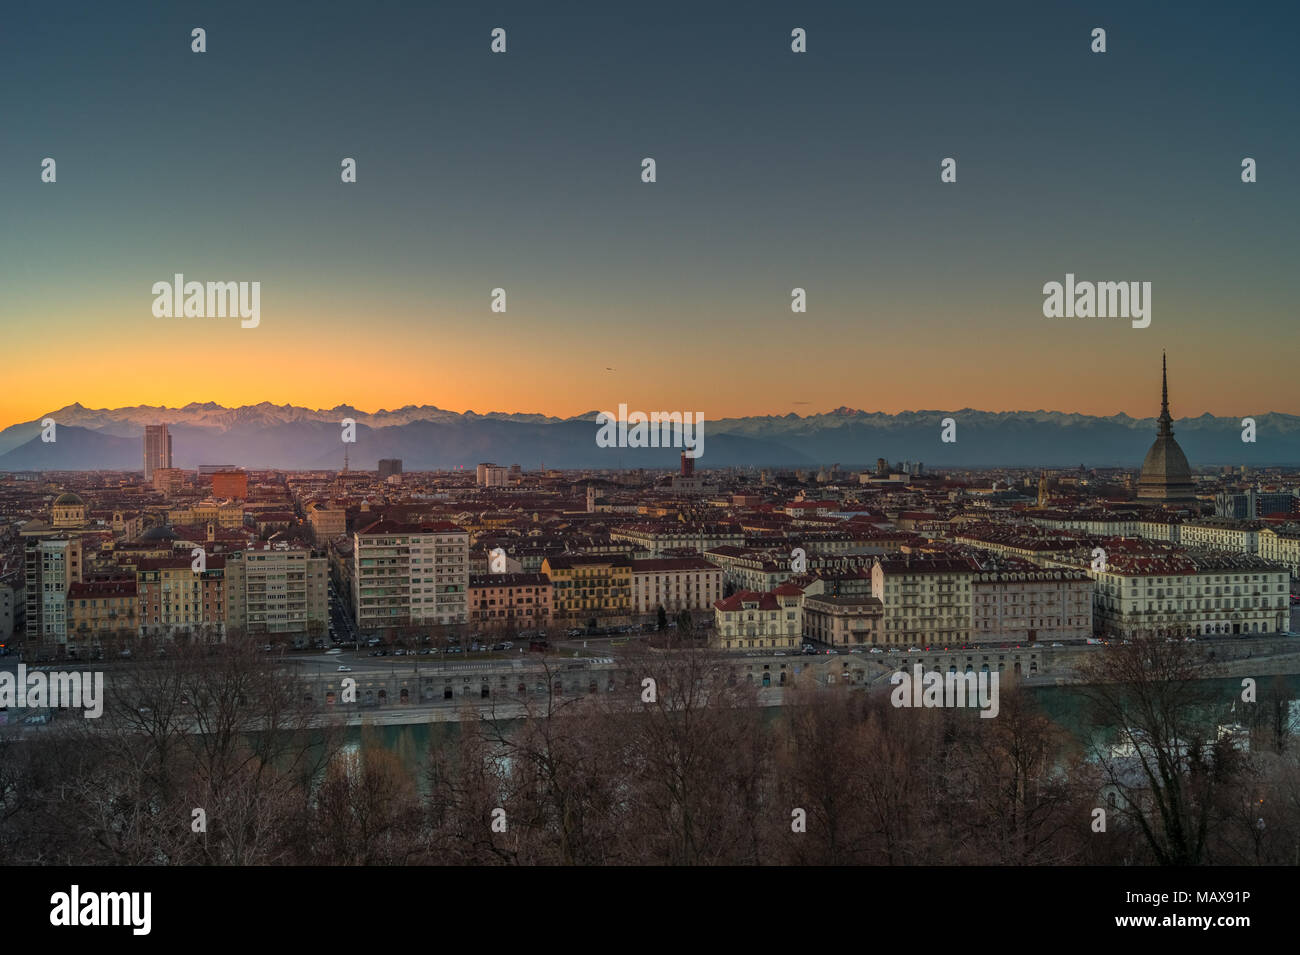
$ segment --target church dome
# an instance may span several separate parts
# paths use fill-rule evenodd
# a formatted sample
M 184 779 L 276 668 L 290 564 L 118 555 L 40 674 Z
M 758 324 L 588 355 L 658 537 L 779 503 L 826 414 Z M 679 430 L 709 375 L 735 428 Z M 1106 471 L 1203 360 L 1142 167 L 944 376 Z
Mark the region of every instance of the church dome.
M 85 503 L 83 499 L 75 493 L 69 492 L 65 492 L 54 500 L 53 507 L 84 507 Z

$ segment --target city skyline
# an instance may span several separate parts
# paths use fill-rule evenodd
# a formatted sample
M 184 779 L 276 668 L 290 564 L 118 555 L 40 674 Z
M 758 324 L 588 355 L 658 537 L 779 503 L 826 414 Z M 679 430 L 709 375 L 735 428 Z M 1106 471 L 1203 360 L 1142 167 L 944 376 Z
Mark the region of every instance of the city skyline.
M 1018 934 L 1265 926 L 1277 901 L 1267 885 L 1188 886 L 1186 868 L 1300 866 L 1300 404 L 1296 253 L 1300 5 L 1065 3 L 786 4 L 413 3 L 409 0 L 172 0 L 120 6 L 65 0 L 7 8 L 0 36 L 0 328 L 0 858 L 26 868 L 10 906 L 15 926 L 84 927 L 169 939 L 206 927 L 191 881 L 225 867 L 331 872 L 344 865 L 420 885 L 418 867 L 867 867 L 916 876 L 920 898 L 965 901 L 975 872 L 1003 896 L 972 911 L 1012 919 Z M 266 901 L 294 915 L 296 934 L 374 937 L 373 918 L 312 911 L 326 892 L 310 874 Z M 1039 869 L 1079 879 L 1048 905 L 1023 905 Z M 247 936 L 238 905 L 220 923 Z

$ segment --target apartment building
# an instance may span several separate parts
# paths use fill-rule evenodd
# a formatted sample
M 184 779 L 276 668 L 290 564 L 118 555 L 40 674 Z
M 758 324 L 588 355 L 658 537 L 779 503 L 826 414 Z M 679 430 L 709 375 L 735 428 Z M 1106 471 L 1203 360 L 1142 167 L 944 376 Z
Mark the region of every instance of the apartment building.
M 418 625 L 441 625 L 460 624 L 468 621 L 469 537 L 467 532 L 449 521 L 416 525 L 410 536 L 411 620 Z
M 692 523 L 667 521 L 660 523 L 640 523 L 610 529 L 610 539 L 632 545 L 627 549 L 648 551 L 651 557 L 660 557 L 668 550 L 691 550 L 702 553 L 713 548 L 729 545 L 740 546 L 745 543 L 745 532 L 737 525 L 713 523 Z
M 584 624 L 591 619 L 611 623 L 627 623 L 632 615 L 632 560 L 624 555 L 561 555 L 547 557 L 542 563 L 542 571 L 552 583 L 552 612 L 556 623 Z
M 883 642 L 890 645 L 964 644 L 970 641 L 972 633 L 972 579 L 979 566 L 969 558 L 942 556 L 906 555 L 885 557 L 877 561 L 872 571 L 872 595 L 884 605 Z
M 1078 640 L 1093 636 L 1093 580 L 1081 570 L 1059 569 L 1042 569 L 1026 563 L 1023 567 L 1010 568 L 986 566 L 972 577 L 972 607 L 971 641 L 975 643 L 1031 643 L 1037 641 Z
M 204 571 L 195 571 L 189 556 L 144 559 L 137 564 L 136 581 L 139 606 L 137 617 L 141 636 L 173 638 L 182 636 L 213 640 L 225 639 L 227 601 L 225 587 L 225 557 L 209 554 Z
M 1140 522 L 1136 516 L 1128 516 L 1103 513 L 1071 513 L 1056 511 L 1032 511 L 1025 514 L 1031 522 L 1040 526 L 1055 530 L 1076 531 L 1091 535 L 1120 537 L 1137 535 Z
M 723 570 L 704 558 L 684 558 L 632 559 L 632 613 L 639 615 L 656 613 L 661 605 L 669 615 L 685 611 L 698 612 L 711 610 L 723 594 Z
M 8 645 L 19 631 L 25 611 L 23 580 L 19 574 L 15 573 L 10 577 L 0 580 L 0 643 Z
M 724 545 L 704 551 L 703 557 L 721 570 L 723 582 L 735 589 L 757 592 L 770 592 L 794 575 L 791 559 L 788 555 L 781 561 L 771 552 L 738 546 Z
M 238 528 L 244 525 L 244 508 L 242 504 L 234 502 L 224 503 L 208 500 L 187 507 L 175 508 L 168 511 L 168 521 L 175 526 L 200 526 L 211 524 L 223 529 Z
M 499 466 L 492 463 L 479 463 L 476 470 L 476 485 L 484 487 L 503 487 L 509 483 L 511 476 L 511 469 L 503 466 Z
M 69 587 L 67 601 L 68 643 L 83 649 L 96 645 L 106 639 L 132 639 L 137 635 L 138 625 L 137 613 L 139 605 L 136 578 L 100 580 L 74 583 Z
M 353 606 L 358 626 L 363 630 L 418 625 L 459 625 L 468 621 L 469 541 L 467 532 L 451 522 L 412 524 L 381 520 L 355 532 L 353 543 Z
M 1262 559 L 1287 566 L 1292 578 L 1300 578 L 1300 523 L 1280 526 L 1265 526 L 1259 532 L 1259 555 Z
M 174 495 L 181 490 L 184 484 L 184 478 L 185 472 L 181 469 L 170 467 L 158 467 L 153 469 L 151 479 L 155 490 L 169 497 Z
M 227 602 L 227 625 L 249 635 L 293 635 L 298 643 L 304 643 L 308 638 L 325 635 L 328 628 L 328 561 L 305 548 L 265 548 L 235 551 L 225 557 L 225 586 Z
M 815 594 L 803 598 L 803 633 L 806 638 L 837 647 L 871 645 L 882 642 L 884 611 L 881 601 L 873 597 L 862 595 L 843 595 Z
M 1255 555 L 1206 552 L 1184 553 L 1169 551 L 1140 554 L 1113 554 L 1104 572 L 1088 571 L 1095 581 L 1095 623 L 1098 633 L 1128 637 L 1138 635 L 1190 636 L 1216 634 L 1270 633 L 1287 630 L 1289 618 L 1289 569 Z
M 1244 521 L 1219 517 L 1184 522 L 1180 528 L 1180 544 L 1189 547 L 1204 547 L 1244 554 L 1257 554 L 1260 523 L 1255 521 Z
M 235 499 L 242 500 L 248 497 L 248 476 L 246 472 L 237 470 L 216 471 L 211 475 L 212 493 L 213 497 L 219 499 Z
M 802 591 L 796 586 L 785 584 L 769 592 L 742 591 L 715 602 L 715 626 L 710 638 L 711 647 L 722 650 L 796 649 L 802 644 L 803 634 L 802 607 Z
M 326 505 L 311 505 L 308 509 L 307 515 L 312 531 L 314 540 L 317 546 L 323 548 L 327 542 L 345 534 L 347 514 L 345 509 Z
M 1147 539 L 1176 544 L 1180 542 L 1180 530 L 1181 524 L 1173 518 L 1161 517 L 1148 517 L 1137 521 L 1137 536 Z
M 24 551 L 25 569 L 26 633 L 29 639 L 34 639 L 43 644 L 63 646 L 67 644 L 67 597 L 70 586 L 83 580 L 83 564 L 82 541 L 77 537 L 56 538 L 27 540 Z
M 549 624 L 551 617 L 551 581 L 543 573 L 491 573 L 470 575 L 468 601 L 470 622 L 477 630 L 512 631 L 543 629 Z

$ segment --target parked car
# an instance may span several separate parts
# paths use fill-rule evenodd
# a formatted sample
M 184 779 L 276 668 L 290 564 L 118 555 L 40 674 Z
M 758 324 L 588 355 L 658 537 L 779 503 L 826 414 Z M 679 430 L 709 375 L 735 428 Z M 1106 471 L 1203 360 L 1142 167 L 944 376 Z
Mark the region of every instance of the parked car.
M 1062 647 L 1065 646 L 1061 643 L 1059 642 L 1055 642 L 1051 644 L 1051 647 L 1056 648 Z
M 501 651 L 507 649 L 506 643 L 496 643 L 492 648 L 493 651 Z
M 874 654 L 881 654 L 885 651 L 877 647 L 874 647 L 869 650 L 869 653 Z

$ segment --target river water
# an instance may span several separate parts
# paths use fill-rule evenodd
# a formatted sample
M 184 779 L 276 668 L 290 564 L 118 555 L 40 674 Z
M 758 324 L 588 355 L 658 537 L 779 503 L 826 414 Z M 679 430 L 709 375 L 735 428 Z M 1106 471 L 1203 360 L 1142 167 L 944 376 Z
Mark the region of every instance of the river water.
M 459 739 L 461 724 L 457 722 L 435 722 L 388 725 L 363 728 L 351 726 L 347 731 L 345 749 L 354 751 L 359 748 L 363 735 L 396 754 L 403 766 L 415 775 L 421 787 L 431 745 L 454 745 Z M 1026 688 L 1028 692 L 1051 720 L 1064 728 L 1087 749 L 1106 745 L 1114 738 L 1114 728 L 1093 729 L 1087 699 L 1077 686 L 1041 686 Z M 1221 699 L 1225 709 L 1231 711 L 1228 720 L 1241 719 L 1246 705 L 1241 702 L 1242 687 L 1240 677 L 1202 681 L 1216 699 Z M 1300 698 L 1300 675 L 1283 676 L 1293 696 Z M 1292 703 L 1292 728 L 1300 733 L 1300 699 Z M 1258 681 L 1257 694 L 1263 697 L 1276 677 L 1267 676 Z M 778 719 L 783 707 L 764 707 L 769 719 Z M 500 725 L 506 729 L 518 721 L 502 721 Z

